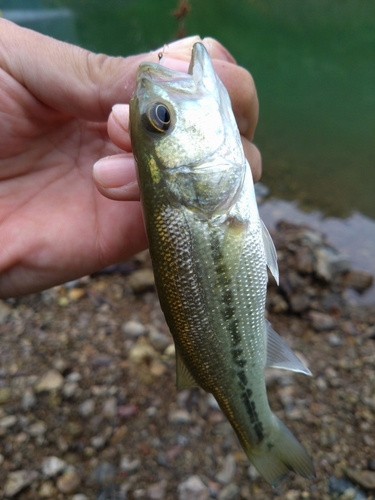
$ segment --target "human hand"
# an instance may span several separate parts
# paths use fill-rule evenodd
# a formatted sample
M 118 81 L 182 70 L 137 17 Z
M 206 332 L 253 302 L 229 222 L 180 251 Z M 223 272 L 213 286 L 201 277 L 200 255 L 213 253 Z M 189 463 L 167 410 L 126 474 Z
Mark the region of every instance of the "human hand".
M 80 48 L 57 41 L 0 19 L 0 107 L 2 140 L 0 144 L 0 298 L 31 293 L 91 273 L 111 264 L 127 258 L 147 246 L 135 178 L 134 162 L 130 150 L 126 113 L 123 106 L 112 108 L 116 103 L 128 103 L 135 88 L 135 74 L 140 63 L 157 57 L 157 52 L 124 58 L 117 58 L 94 54 Z M 241 132 L 245 138 L 245 150 L 257 179 L 260 175 L 260 155 L 250 141 L 256 124 L 258 109 L 255 89 L 248 72 L 234 65 L 230 56 L 218 42 L 206 39 L 205 44 L 214 60 L 217 72 L 229 90 Z M 189 59 L 189 50 L 183 45 L 170 44 L 168 51 L 168 64 L 179 70 Z M 103 157 L 93 171 L 100 193 L 92 180 L 92 165 Z

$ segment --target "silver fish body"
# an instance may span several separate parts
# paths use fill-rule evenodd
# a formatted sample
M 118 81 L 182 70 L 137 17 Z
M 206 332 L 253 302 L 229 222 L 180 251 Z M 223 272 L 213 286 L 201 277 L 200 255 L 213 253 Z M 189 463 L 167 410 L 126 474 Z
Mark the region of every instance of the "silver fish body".
M 193 46 L 192 58 L 188 74 L 176 72 L 152 63 L 143 63 L 138 70 L 136 92 L 130 106 L 131 141 L 138 168 L 138 177 L 156 284 L 162 308 L 176 344 L 177 388 L 199 386 L 213 394 L 235 431 L 248 457 L 267 481 L 275 486 L 290 469 L 308 478 L 314 477 L 312 462 L 302 446 L 270 410 L 266 392 L 264 372 L 266 366 L 274 366 L 311 374 L 270 327 L 264 317 L 267 282 L 267 264 L 277 281 L 278 274 L 275 250 L 271 239 L 258 214 L 251 171 L 245 156 L 227 92 L 215 73 L 209 56 L 202 44 L 198 43 Z

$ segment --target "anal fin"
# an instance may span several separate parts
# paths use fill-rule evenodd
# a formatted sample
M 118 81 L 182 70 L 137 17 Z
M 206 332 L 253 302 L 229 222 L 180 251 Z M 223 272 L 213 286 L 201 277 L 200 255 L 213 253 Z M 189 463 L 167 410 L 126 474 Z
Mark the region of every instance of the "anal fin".
M 311 376 L 312 374 L 308 368 L 303 364 L 290 348 L 274 330 L 269 322 L 265 319 L 267 331 L 267 357 L 266 366 L 268 367 L 284 369 L 305 374 Z
M 189 388 L 198 387 L 199 385 L 189 371 L 181 357 L 181 356 L 176 346 L 176 384 L 177 390 L 187 389 Z

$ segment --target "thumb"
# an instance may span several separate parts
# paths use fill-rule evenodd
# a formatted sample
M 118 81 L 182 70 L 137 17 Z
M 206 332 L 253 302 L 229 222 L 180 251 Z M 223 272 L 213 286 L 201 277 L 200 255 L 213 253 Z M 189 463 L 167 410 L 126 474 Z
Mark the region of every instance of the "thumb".
M 144 61 L 158 62 L 158 51 L 129 57 L 112 57 L 101 54 L 96 54 L 76 46 L 56 40 L 28 29 L 22 28 L 4 19 L 0 19 L 0 67 L 6 71 L 40 101 L 50 107 L 66 114 L 93 121 L 106 121 L 113 105 L 117 103 L 128 103 L 134 90 L 136 72 L 140 63 Z M 163 49 L 169 59 L 168 64 L 179 70 L 186 70 L 190 58 L 192 46 L 200 37 L 190 37 L 171 44 Z M 218 42 L 209 40 L 207 48 L 219 58 L 228 59 L 229 55 Z

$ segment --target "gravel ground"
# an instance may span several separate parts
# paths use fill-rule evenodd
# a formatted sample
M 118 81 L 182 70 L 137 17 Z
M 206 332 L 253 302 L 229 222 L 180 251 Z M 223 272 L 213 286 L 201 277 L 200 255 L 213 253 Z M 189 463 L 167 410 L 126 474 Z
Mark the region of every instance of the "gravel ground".
M 321 235 L 305 228 L 281 224 L 274 238 L 278 249 L 281 279 L 280 288 L 271 283 L 268 298 L 268 316 L 274 327 L 310 367 L 313 378 L 276 370 L 267 372 L 270 405 L 277 415 L 305 445 L 315 463 L 317 479 L 311 482 L 291 474 L 277 491 L 270 488 L 259 476 L 242 451 L 232 430 L 211 396 L 198 389 L 176 392 L 174 346 L 155 293 L 148 254 L 144 253 L 131 261 L 98 275 L 20 299 L 0 302 L 0 498 L 72 500 L 105 500 L 138 499 L 169 500 L 242 499 L 263 500 L 275 498 L 329 500 L 335 498 L 350 500 L 372 499 L 375 486 L 375 307 L 361 307 L 351 304 L 354 288 L 362 291 L 371 284 L 371 276 L 349 270 L 346 261 L 325 243 Z

